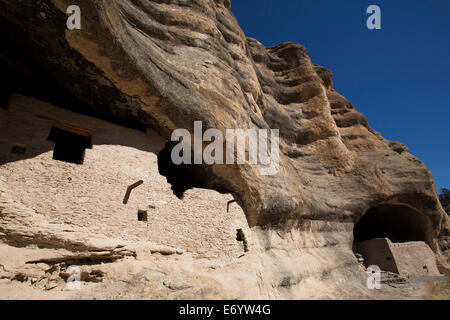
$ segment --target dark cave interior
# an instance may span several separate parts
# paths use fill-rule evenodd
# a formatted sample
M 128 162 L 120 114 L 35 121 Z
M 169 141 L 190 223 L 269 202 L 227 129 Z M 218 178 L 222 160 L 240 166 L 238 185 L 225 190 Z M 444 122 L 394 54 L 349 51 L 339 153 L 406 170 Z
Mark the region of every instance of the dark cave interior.
M 410 207 L 402 205 L 383 204 L 369 209 L 363 217 L 355 224 L 354 231 L 354 242 L 360 242 L 377 238 L 388 238 L 393 242 L 399 242 L 422 241 L 429 242 L 431 226 L 428 218 Z

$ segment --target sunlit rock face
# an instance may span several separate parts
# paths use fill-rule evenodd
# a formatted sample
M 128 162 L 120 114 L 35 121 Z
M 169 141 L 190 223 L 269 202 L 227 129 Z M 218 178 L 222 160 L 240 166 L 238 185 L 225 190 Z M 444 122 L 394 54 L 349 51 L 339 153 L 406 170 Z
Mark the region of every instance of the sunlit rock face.
M 276 175 L 262 176 L 258 165 L 202 165 L 186 168 L 183 174 L 190 179 L 182 185 L 186 188 L 205 188 L 232 194 L 243 210 L 256 239 L 248 262 L 249 282 L 260 289 L 251 292 L 252 297 L 267 297 L 266 288 L 274 288 L 273 297 L 291 297 L 308 296 L 300 288 L 306 274 L 316 279 L 332 270 L 336 270 L 336 279 L 358 278 L 355 258 L 351 252 L 353 241 L 353 225 L 370 209 L 382 205 L 409 207 L 424 218 L 427 230 L 422 239 L 409 239 L 424 241 L 439 255 L 439 241 L 444 244 L 449 234 L 449 220 L 439 203 L 431 172 L 403 144 L 386 140 L 369 126 L 367 119 L 347 100 L 334 90 L 331 71 L 311 62 L 306 48 L 296 43 L 284 43 L 269 49 L 254 39 L 246 38 L 232 14 L 230 1 L 214 0 L 134 0 L 24 1 L 0 0 L 0 24 L 3 43 L 0 53 L 0 60 L 9 84 L 7 91 L 25 93 L 59 106 L 141 130 L 151 128 L 168 141 L 174 129 L 184 128 L 193 133 L 194 121 L 202 121 L 204 129 L 280 129 L 280 167 Z M 81 30 L 68 30 L 66 8 L 74 2 L 81 7 Z M 237 296 L 226 284 L 216 290 L 231 298 Z M 263 271 L 257 260 L 267 261 Z M 312 258 L 306 262 L 305 249 Z M 325 255 L 329 262 L 320 262 Z

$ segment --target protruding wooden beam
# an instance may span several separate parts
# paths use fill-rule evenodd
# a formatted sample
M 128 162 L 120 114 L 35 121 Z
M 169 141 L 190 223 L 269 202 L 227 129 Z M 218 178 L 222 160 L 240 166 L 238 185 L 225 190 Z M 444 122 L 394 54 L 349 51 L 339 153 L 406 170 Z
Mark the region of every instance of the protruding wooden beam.
M 235 202 L 237 201 L 235 200 L 231 200 L 227 202 L 227 214 L 229 212 L 230 204 L 234 203 Z
M 145 182 L 142 180 L 140 180 L 135 183 L 127 187 L 127 190 L 125 196 L 123 200 L 123 204 L 127 204 L 130 196 L 131 195 L 131 191 L 136 188 L 143 184 Z

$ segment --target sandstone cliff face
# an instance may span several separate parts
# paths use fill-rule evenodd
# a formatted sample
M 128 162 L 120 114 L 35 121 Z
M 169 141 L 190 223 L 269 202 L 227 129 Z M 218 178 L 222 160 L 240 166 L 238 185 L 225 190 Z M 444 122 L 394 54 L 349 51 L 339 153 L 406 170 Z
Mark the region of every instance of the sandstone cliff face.
M 71 1 L 59 0 L 45 1 L 0 0 L 0 16 L 2 37 L 6 44 L 1 48 L 0 61 L 12 79 L 10 91 L 24 91 L 47 101 L 58 87 L 58 94 L 52 103 L 130 126 L 152 128 L 168 141 L 173 130 L 184 127 L 193 133 L 194 121 L 202 121 L 204 128 L 231 129 L 280 129 L 280 171 L 274 176 L 262 176 L 257 165 L 205 165 L 185 168 L 183 188 L 206 188 L 232 194 L 244 211 L 257 243 L 254 255 L 245 262 L 250 274 L 245 283 L 256 288 L 251 297 L 292 297 L 307 296 L 299 287 L 306 275 L 331 273 L 343 282 L 359 273 L 351 251 L 354 225 L 367 211 L 380 205 L 390 205 L 392 217 L 398 210 L 413 210 L 424 219 L 410 222 L 413 226 L 422 223 L 423 232 L 411 230 L 414 240 L 424 240 L 439 256 L 448 242 L 450 222 L 439 202 L 431 173 L 403 144 L 386 140 L 370 127 L 366 118 L 353 107 L 351 103 L 334 90 L 331 71 L 312 63 L 305 48 L 298 44 L 288 42 L 268 49 L 254 39 L 246 38 L 230 10 L 231 2 L 222 0 L 174 0 L 168 1 L 120 0 Z M 67 7 L 72 4 L 80 5 L 82 15 L 82 30 L 65 29 Z M 236 297 L 233 290 L 222 289 L 226 297 Z M 267 288 L 278 288 L 275 294 Z

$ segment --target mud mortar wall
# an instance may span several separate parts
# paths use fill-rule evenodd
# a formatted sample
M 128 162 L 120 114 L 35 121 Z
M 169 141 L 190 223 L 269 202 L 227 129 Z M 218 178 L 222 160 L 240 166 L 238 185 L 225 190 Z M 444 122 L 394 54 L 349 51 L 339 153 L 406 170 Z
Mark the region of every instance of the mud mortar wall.
M 0 187 L 8 200 L 27 207 L 48 219 L 49 223 L 80 227 L 95 235 L 132 241 L 149 241 L 172 246 L 204 256 L 215 256 L 238 257 L 244 252 L 242 243 L 236 241 L 236 229 L 242 229 L 249 234 L 247 222 L 241 208 L 236 204 L 231 204 L 229 214 L 226 209 L 228 201 L 233 199 L 231 195 L 223 195 L 211 190 L 189 190 L 182 201 L 172 194 L 171 187 L 158 172 L 157 153 L 163 148 L 165 140 L 150 130 L 145 133 L 61 109 L 32 98 L 16 95 L 10 101 L 9 109 L 0 109 Z M 86 149 L 83 165 L 52 160 L 54 143 L 47 140 L 51 128 L 55 121 L 93 131 L 93 149 Z M 126 206 L 123 202 L 127 187 L 141 179 L 145 183 L 133 190 Z M 148 222 L 138 221 L 138 210 L 148 211 Z M 18 145 L 25 154 L 12 152 Z

